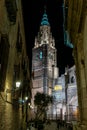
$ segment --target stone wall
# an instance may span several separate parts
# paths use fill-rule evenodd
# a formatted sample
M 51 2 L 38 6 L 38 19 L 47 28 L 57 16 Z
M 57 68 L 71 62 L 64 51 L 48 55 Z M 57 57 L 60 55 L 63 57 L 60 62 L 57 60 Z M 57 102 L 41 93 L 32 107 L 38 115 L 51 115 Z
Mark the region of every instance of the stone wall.
M 8 103 L 4 100 L 2 98 L 0 93 L 0 130 L 20 130 L 22 126 L 22 118 L 21 109 L 19 109 L 16 105 L 16 103 L 14 107 L 12 104 Z M 3 97 L 3 94 L 2 95 Z
M 7 66 L 6 70 L 4 74 L 6 75 L 4 82 L 5 83 L 3 91 L 1 89 L 0 94 L 0 130 L 24 130 L 24 126 L 26 126 L 25 118 L 23 115 L 21 107 L 18 107 L 18 105 L 15 101 L 13 106 L 13 96 L 12 89 L 13 91 L 15 87 L 16 88 L 15 82 L 16 84 L 16 77 L 14 80 L 15 70 L 14 72 L 14 67 L 15 65 L 19 65 L 20 67 L 20 72 L 19 77 L 21 81 L 24 81 L 24 75 L 23 71 L 24 71 L 22 67 L 22 62 L 26 61 L 27 54 L 26 51 L 26 46 L 24 28 L 23 22 L 22 9 L 21 0 L 14 0 L 14 3 L 13 0 L 0 0 L 0 45 L 2 44 L 3 46 L 3 42 L 1 40 L 2 36 L 6 36 L 8 40 L 9 48 L 8 57 L 8 61 L 6 62 Z M 19 52 L 17 47 L 19 39 L 19 37 L 21 37 L 21 41 L 20 41 L 22 46 L 21 47 L 21 52 Z M 2 70 L 2 63 L 0 58 L 0 73 Z M 6 53 L 7 47 L 5 51 L 5 48 L 3 53 L 6 55 Z M 27 67 L 27 72 L 29 75 L 29 71 Z M 22 88 L 27 88 L 24 86 L 22 86 Z M 3 80 L 3 76 L 2 75 L 1 79 L 2 77 L 2 81 Z M 13 4 L 15 4 L 17 1 L 16 6 Z M 0 56 L 2 55 L 0 51 Z M 0 88 L 1 86 L 1 81 L 0 83 Z M 16 102 L 19 98 L 18 96 Z M 14 9 L 14 5 L 16 7 Z M 21 128 L 23 125 L 23 129 Z M 27 77 L 28 79 L 30 78 L 28 77 Z M 11 12 L 11 17 L 10 15 Z M 12 16 L 14 15 L 15 17 Z M 18 33 L 19 30 L 19 35 Z M 3 62 L 3 57 L 2 60 Z M 6 91 L 8 90 L 9 92 Z M 17 7 L 17 11 L 16 9 Z M 15 11 L 17 12 L 14 12 Z M 7 44 L 7 41 L 6 42 Z M 29 87 L 29 84 L 28 85 Z M 26 90 L 25 91 L 26 93 Z
M 86 117 L 87 113 L 87 35 L 86 37 L 87 33 L 87 8 L 86 4 L 87 6 L 87 1 L 83 1 L 79 0 L 76 1 L 74 0 L 72 6 L 70 5 L 71 1 L 69 1 L 68 9 L 68 14 L 69 14 L 69 12 L 72 12 L 72 15 L 67 15 L 69 16 L 67 18 L 68 24 L 67 29 L 69 32 L 70 37 L 74 46 L 74 56 L 76 67 L 77 84 L 78 91 L 78 95 L 79 109 L 80 119 L 79 119 L 80 121 L 78 125 L 77 123 L 77 128 L 75 129 L 80 130 L 80 129 L 82 130 L 86 130 L 87 128 L 87 115 Z M 75 22 L 72 21 L 76 20 L 75 21 Z M 77 5 L 79 6 L 76 6 Z M 70 26 L 71 25 L 73 26 Z

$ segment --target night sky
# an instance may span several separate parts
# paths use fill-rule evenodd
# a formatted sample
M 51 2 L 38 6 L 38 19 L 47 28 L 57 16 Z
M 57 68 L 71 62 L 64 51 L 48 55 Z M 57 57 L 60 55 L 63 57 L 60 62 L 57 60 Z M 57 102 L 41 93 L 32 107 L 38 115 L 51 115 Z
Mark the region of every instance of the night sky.
M 71 67 L 74 63 L 74 61 L 72 55 L 72 49 L 64 45 L 64 38 L 63 31 L 64 33 L 63 18 L 63 0 L 32 0 L 30 2 L 30 4 L 28 0 L 26 1 L 22 0 L 23 6 L 23 12 L 24 22 L 25 32 L 27 47 L 27 51 L 30 61 L 30 70 L 31 68 L 32 53 L 32 49 L 34 45 L 35 36 L 37 36 L 37 32 L 38 33 L 41 21 L 44 11 L 44 6 L 46 6 L 46 10 L 48 17 L 49 22 L 51 27 L 51 31 L 53 36 L 55 40 L 55 45 L 57 49 L 57 57 L 59 70 L 60 74 L 64 73 L 64 69 L 67 65 Z

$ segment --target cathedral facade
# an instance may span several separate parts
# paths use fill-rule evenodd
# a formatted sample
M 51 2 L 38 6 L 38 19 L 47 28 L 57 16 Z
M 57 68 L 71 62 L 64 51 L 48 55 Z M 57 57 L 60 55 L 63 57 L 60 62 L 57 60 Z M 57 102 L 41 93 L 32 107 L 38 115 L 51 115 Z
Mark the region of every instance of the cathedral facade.
M 55 47 L 55 42 L 53 37 L 52 36 L 51 29 L 46 12 L 44 12 L 41 22 L 40 29 L 36 38 L 35 39 L 34 48 L 33 46 L 32 53 L 32 72 L 33 76 L 32 81 L 33 85 L 32 86 L 32 98 L 31 103 L 32 101 L 32 106 L 34 106 L 34 96 L 35 96 L 37 92 L 45 93 L 46 94 L 51 95 L 54 97 L 54 101 L 52 105 L 53 106 L 50 106 L 48 111 L 47 114 L 47 118 L 51 119 L 55 119 L 57 118 L 71 120 L 71 118 L 70 114 L 72 114 L 72 121 L 73 120 L 75 116 L 73 114 L 74 112 L 74 108 L 76 112 L 78 106 L 77 93 L 77 89 L 75 71 L 75 66 L 66 69 L 64 74 L 62 74 L 59 78 L 57 63 L 57 51 Z M 72 97 L 71 96 L 70 98 L 71 94 L 73 94 Z M 71 109 L 71 105 L 72 107 L 72 112 Z M 74 119 L 77 120 L 77 118 Z M 68 109 L 68 113 L 67 111 Z

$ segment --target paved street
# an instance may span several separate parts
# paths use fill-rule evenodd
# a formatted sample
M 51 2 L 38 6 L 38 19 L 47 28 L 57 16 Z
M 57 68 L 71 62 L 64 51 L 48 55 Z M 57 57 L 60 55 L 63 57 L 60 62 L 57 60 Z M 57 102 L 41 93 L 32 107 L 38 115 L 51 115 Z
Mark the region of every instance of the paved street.
M 51 122 L 51 124 L 46 124 L 44 128 L 44 130 L 58 130 L 56 122 Z M 68 130 L 66 128 L 61 126 L 59 130 Z
M 49 124 L 45 124 L 44 130 L 57 130 L 57 126 L 56 122 L 52 122 Z
M 60 125 L 59 129 L 57 128 L 57 123 L 55 121 L 51 121 L 51 122 L 46 124 L 46 123 L 44 124 L 44 129 L 43 130 L 68 130 L 68 128 L 65 127 Z M 38 130 L 37 128 L 33 127 L 30 128 L 30 130 Z M 27 130 L 29 130 L 29 128 Z M 39 130 L 40 130 L 40 129 Z

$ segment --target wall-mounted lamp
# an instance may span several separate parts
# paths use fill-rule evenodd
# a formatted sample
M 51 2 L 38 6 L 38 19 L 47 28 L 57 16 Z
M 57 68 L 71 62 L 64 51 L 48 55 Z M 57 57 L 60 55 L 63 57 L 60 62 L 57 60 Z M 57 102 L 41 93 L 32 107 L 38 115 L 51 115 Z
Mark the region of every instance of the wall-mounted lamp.
M 19 88 L 21 84 L 20 80 L 19 82 L 18 80 L 16 83 L 16 88 Z
M 28 97 L 25 97 L 26 102 L 28 99 Z

